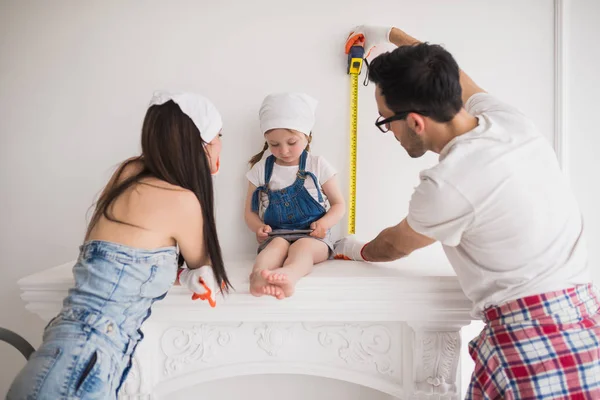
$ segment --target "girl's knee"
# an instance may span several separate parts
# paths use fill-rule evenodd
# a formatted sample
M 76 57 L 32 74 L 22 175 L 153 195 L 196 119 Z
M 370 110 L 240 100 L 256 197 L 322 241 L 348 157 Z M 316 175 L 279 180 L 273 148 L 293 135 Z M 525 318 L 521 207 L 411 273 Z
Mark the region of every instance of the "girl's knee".
M 290 252 L 296 254 L 300 253 L 306 255 L 310 254 L 313 258 L 313 263 L 318 263 L 328 259 L 329 253 L 329 248 L 326 243 L 316 239 L 312 238 L 302 238 L 292 244 L 290 248 Z
M 311 249 L 317 251 L 322 250 L 320 249 L 328 248 L 327 244 L 315 238 L 311 238 L 307 237 L 306 238 L 302 238 L 294 242 L 291 246 L 291 247 L 296 248 Z
M 285 239 L 280 237 L 275 237 L 267 246 L 267 248 L 277 248 L 286 249 L 286 250 L 290 247 L 290 243 Z

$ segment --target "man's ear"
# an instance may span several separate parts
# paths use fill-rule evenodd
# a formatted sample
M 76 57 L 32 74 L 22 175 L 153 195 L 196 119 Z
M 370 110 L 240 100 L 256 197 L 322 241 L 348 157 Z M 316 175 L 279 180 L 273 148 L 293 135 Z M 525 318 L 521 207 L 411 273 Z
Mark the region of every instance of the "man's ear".
M 409 113 L 407 116 L 406 120 L 409 128 L 418 134 L 422 134 L 425 128 L 425 119 L 422 115 L 415 113 Z

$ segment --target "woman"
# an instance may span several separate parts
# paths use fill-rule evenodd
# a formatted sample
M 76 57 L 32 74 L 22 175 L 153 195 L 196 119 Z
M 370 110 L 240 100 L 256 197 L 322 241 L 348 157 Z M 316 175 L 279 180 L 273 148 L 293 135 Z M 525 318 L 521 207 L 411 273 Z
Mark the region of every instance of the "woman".
M 130 368 L 132 355 L 142 336 L 140 327 L 149 315 L 153 302 L 162 299 L 177 279 L 195 293 L 206 294 L 200 279 L 200 267 L 211 264 L 216 287 L 227 290 L 230 286 L 224 267 L 214 219 L 212 177 L 219 169 L 221 118 L 213 103 L 198 94 L 157 92 L 152 99 L 142 127 L 142 155 L 124 161 L 109 182 L 97 202 L 78 260 L 73 269 L 75 284 L 64 301 L 62 310 L 46 327 L 41 345 L 15 379 L 7 395 L 7 399 L 115 399 Z M 184 260 L 189 269 L 179 269 Z

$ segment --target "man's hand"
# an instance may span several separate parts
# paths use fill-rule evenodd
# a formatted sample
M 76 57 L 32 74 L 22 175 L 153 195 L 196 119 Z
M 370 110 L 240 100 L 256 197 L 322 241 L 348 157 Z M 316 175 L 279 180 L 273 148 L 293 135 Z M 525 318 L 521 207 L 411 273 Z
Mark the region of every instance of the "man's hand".
M 310 229 L 314 230 L 310 233 L 310 236 L 323 239 L 326 235 L 328 229 L 327 227 L 323 225 L 323 223 L 318 220 L 314 222 L 310 225 Z
M 256 236 L 258 243 L 261 243 L 265 241 L 268 237 L 268 233 L 272 231 L 272 228 L 268 225 L 262 225 L 256 232 Z
M 352 32 L 349 35 L 346 42 L 346 54 L 350 48 L 356 41 L 360 35 L 364 35 L 364 40 L 365 58 L 368 57 L 371 51 L 375 46 L 387 43 L 390 43 L 390 34 L 392 27 L 369 25 L 362 25 L 354 28 Z
M 339 240 L 335 243 L 334 248 L 334 258 L 337 259 L 349 260 L 364 261 L 368 261 L 362 256 L 362 251 L 366 243 L 364 242 L 357 241 L 353 235 L 352 235 Z
M 178 273 L 178 277 L 179 283 L 187 288 L 193 293 L 192 300 L 196 300 L 199 299 L 208 301 L 211 307 L 215 307 L 216 304 L 214 295 L 216 291 L 217 286 L 213 271 L 211 266 L 206 265 L 196 269 L 179 268 Z

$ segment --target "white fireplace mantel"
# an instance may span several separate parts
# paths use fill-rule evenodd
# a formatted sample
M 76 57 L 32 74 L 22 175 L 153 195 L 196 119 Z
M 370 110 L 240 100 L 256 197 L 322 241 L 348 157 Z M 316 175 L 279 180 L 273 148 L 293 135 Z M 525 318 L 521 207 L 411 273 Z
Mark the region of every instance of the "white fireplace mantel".
M 191 301 L 189 292 L 180 287 L 173 287 L 165 299 L 154 304 L 152 316 L 143 325 L 145 337 L 135 354 L 133 368 L 121 393 L 121 400 L 164 399 L 171 393 L 207 381 L 244 375 L 282 373 L 314 375 L 356 383 L 405 399 L 458 399 L 460 392 L 457 371 L 461 344 L 460 328 L 470 323 L 470 305 L 448 265 L 430 267 L 422 256 L 412 256 L 404 260 L 387 264 L 372 264 L 332 260 L 319 265 L 312 274 L 301 280 L 293 297 L 280 301 L 270 297 L 255 298 L 248 293 L 248 275 L 253 262 L 249 259 L 225 262 L 235 290 L 225 298 L 217 298 L 217 307 L 212 309 L 205 302 Z M 73 261 L 21 279 L 19 284 L 28 309 L 47 321 L 56 315 L 72 282 Z

